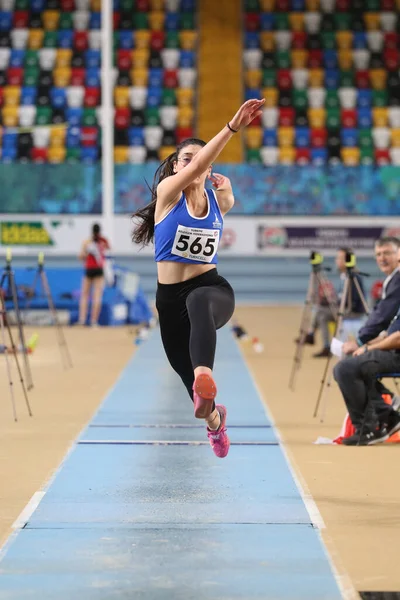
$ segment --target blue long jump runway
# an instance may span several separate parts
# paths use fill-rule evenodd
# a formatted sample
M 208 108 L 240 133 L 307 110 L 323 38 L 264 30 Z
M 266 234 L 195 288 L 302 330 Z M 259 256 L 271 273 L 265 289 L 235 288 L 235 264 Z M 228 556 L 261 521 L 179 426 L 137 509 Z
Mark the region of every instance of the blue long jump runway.
M 228 457 L 221 460 L 213 455 L 203 427 L 194 419 L 190 402 L 183 387 L 164 357 L 158 332 L 154 332 L 130 362 L 92 421 L 80 437 L 27 523 L 6 546 L 0 566 L 0 599 L 27 600 L 102 600 L 123 599 L 168 600 L 335 600 L 343 597 L 331 568 L 327 555 L 293 478 L 273 428 L 267 420 L 259 397 L 243 359 L 229 331 L 220 331 L 216 373 L 220 400 L 227 403 L 231 448 Z

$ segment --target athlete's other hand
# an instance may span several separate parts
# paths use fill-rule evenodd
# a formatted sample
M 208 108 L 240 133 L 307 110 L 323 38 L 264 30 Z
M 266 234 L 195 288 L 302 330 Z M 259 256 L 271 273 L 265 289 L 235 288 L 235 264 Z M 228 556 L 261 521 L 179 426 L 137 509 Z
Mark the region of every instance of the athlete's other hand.
M 229 178 L 226 177 L 221 174 L 216 173 L 212 173 L 209 177 L 210 181 L 211 181 L 213 186 L 216 190 L 225 191 L 232 191 L 232 187 Z
M 234 116 L 229 123 L 232 129 L 238 130 L 248 125 L 256 118 L 262 114 L 261 108 L 265 102 L 265 99 L 258 100 L 256 99 L 252 99 L 247 101 L 242 105 Z

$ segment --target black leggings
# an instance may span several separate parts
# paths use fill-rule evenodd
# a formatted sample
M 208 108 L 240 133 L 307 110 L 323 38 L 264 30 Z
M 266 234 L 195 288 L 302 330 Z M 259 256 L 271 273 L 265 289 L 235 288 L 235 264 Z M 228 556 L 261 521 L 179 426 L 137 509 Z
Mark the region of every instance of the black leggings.
M 227 323 L 233 314 L 235 303 L 233 289 L 223 277 L 219 276 L 215 268 L 201 275 L 177 284 L 158 284 L 156 299 L 156 305 L 159 315 L 161 335 L 165 351 L 172 368 L 178 373 L 187 389 L 190 396 L 193 399 L 194 369 L 199 366 L 213 368 L 216 348 L 216 331 Z

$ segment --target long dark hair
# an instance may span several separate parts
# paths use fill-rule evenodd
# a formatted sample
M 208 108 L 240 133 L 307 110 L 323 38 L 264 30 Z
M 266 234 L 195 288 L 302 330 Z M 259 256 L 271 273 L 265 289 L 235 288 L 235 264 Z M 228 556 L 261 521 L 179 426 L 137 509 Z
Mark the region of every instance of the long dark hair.
M 100 237 L 100 233 L 101 229 L 99 223 L 98 225 L 97 223 L 93 225 L 92 230 L 92 238 L 94 242 L 98 241 Z
M 157 187 L 160 182 L 166 178 L 174 174 L 173 165 L 182 149 L 190 145 L 194 145 L 203 147 L 207 144 L 203 140 L 195 138 L 188 138 L 178 145 L 175 152 L 169 155 L 159 166 L 155 173 L 152 186 L 148 186 L 150 190 L 152 198 L 149 204 L 135 212 L 131 217 L 139 221 L 135 227 L 132 234 L 132 241 L 139 244 L 146 245 L 153 241 L 154 236 L 155 218 L 155 211 L 157 199 Z

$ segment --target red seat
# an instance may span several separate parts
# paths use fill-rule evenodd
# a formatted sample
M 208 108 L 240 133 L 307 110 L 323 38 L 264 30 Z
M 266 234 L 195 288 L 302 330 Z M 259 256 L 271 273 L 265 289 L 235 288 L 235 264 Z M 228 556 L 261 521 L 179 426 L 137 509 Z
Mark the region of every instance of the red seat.
M 114 30 L 118 30 L 119 28 L 119 24 L 121 19 L 121 15 L 120 12 L 113 11 L 113 28 Z
M 383 55 L 386 68 L 391 71 L 396 70 L 399 68 L 400 62 L 399 50 L 390 48 L 386 48 L 388 49 L 385 49 Z
M 291 4 L 290 0 L 277 0 L 276 3 L 276 9 L 277 11 L 286 12 L 290 12 L 291 8 Z
M 165 44 L 165 32 L 163 31 L 152 31 L 151 35 L 151 39 L 150 43 L 151 49 L 158 51 L 164 48 Z
M 60 5 L 61 3 L 61 10 L 64 12 L 73 12 L 75 9 L 75 1 L 73 0 L 61 0 Z
M 260 14 L 256 13 L 248 13 L 246 14 L 245 15 L 245 27 L 246 31 L 251 32 L 259 31 L 260 27 Z
M 321 68 L 323 64 L 323 54 L 322 50 L 318 49 L 314 49 L 316 50 L 310 50 L 308 56 L 308 67 L 311 68 Z
M 84 102 L 84 106 L 87 107 L 93 107 L 91 108 L 98 106 L 100 102 L 100 88 L 91 88 L 89 87 L 85 89 Z
M 296 151 L 296 158 L 295 156 L 296 163 L 301 164 L 307 164 L 309 163 L 311 158 L 311 154 L 310 149 L 306 148 L 297 148 Z
M 86 72 L 84 68 L 72 68 L 71 73 L 71 81 L 70 85 L 75 86 L 84 86 L 85 78 L 85 74 Z
M 24 69 L 20 67 L 9 67 L 7 70 L 7 79 L 8 85 L 17 86 L 22 86 Z
M 144 12 L 148 12 L 150 9 L 150 4 L 149 0 L 137 0 L 135 4 L 135 7 L 137 11 Z
M 73 42 L 74 48 L 78 51 L 83 51 L 87 50 L 88 46 L 88 32 L 86 31 L 75 31 L 74 34 L 74 38 Z
M 292 79 L 291 70 L 287 69 L 279 69 L 277 75 L 277 87 L 282 90 L 286 90 L 291 89 L 292 85 Z
M 14 12 L 13 17 L 13 27 L 16 28 L 26 28 L 28 27 L 29 17 L 29 12 L 27 11 L 18 10 Z
M 399 45 L 399 35 L 397 32 L 393 31 L 389 31 L 384 34 L 384 45 L 385 49 L 398 49 Z
M 341 112 L 341 122 L 344 128 L 353 128 L 357 127 L 357 113 L 356 109 L 343 109 Z
M 279 126 L 282 127 L 293 127 L 294 125 L 295 118 L 296 112 L 294 108 L 288 107 L 284 107 L 286 108 L 280 108 L 279 111 Z
M 193 129 L 189 127 L 178 127 L 176 130 L 177 143 L 179 144 L 186 139 L 191 138 L 193 138 L 194 134 Z
M 351 9 L 350 4 L 350 0 L 337 0 L 336 3 L 336 10 L 344 12 L 349 12 Z
M 163 79 L 164 87 L 169 88 L 174 88 L 178 87 L 178 73 L 176 69 L 169 69 L 171 70 L 166 69 L 163 75 Z
M 131 112 L 129 107 L 125 107 L 123 108 L 117 108 L 115 111 L 114 123 L 116 128 L 119 129 L 125 129 L 129 126 L 130 120 Z
M 356 88 L 365 89 L 370 87 L 369 74 L 368 70 L 358 70 L 360 71 L 356 71 L 355 77 L 356 83 Z
M 4 90 L 4 88 L 2 87 L 0 87 L 0 106 L 4 105 L 3 104 Z
M 395 10 L 395 0 L 381 0 L 381 10 L 384 11 L 391 11 Z
M 258 127 L 262 126 L 262 115 L 255 117 L 251 123 L 250 123 L 249 127 Z
M 304 31 L 295 31 L 293 32 L 292 33 L 292 49 L 305 49 L 307 46 L 307 33 Z
M 315 148 L 325 147 L 327 142 L 327 129 L 325 128 L 315 128 L 311 129 L 311 146 Z
M 389 149 L 375 149 L 375 162 L 379 165 L 383 165 L 390 164 L 390 156 Z
M 117 52 L 117 66 L 119 70 L 126 71 L 131 69 L 132 63 L 132 51 L 129 49 L 119 49 Z
M 98 128 L 94 126 L 85 126 L 81 128 L 81 146 L 86 147 L 96 146 L 98 141 Z
M 31 159 L 33 162 L 40 163 L 47 162 L 48 154 L 48 149 L 46 148 L 39 148 L 33 147 L 31 150 Z

